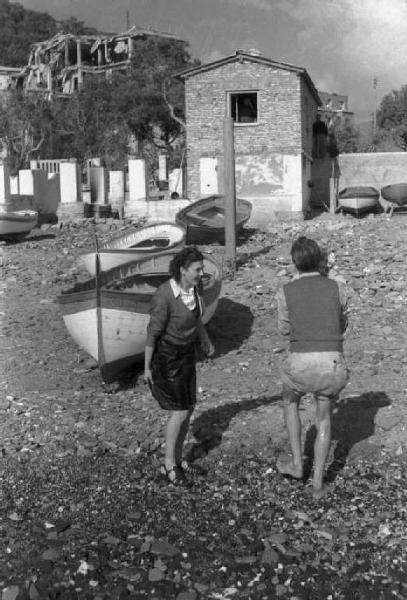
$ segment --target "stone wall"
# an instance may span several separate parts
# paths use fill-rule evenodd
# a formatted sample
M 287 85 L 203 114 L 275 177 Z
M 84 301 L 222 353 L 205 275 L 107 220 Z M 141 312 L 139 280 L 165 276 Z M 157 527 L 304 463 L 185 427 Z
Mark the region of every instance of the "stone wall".
M 389 184 L 407 181 L 407 153 L 403 152 L 389 152 L 385 153 L 364 153 L 342 154 L 338 157 L 340 171 L 339 184 L 339 189 L 356 185 L 367 185 L 375 187 L 380 191 L 381 188 Z
M 312 153 L 313 140 L 312 135 L 312 126 L 317 112 L 318 106 L 314 97 L 303 79 L 301 79 L 301 110 L 302 114 L 301 121 L 302 143 L 302 149 L 307 156 L 311 159 Z M 308 165 L 309 169 L 310 165 Z
M 371 186 L 375 187 L 380 192 L 381 188 L 390 184 L 402 182 L 407 182 L 407 153 L 403 152 L 386 152 L 382 153 L 364 153 L 342 154 L 338 158 L 340 173 L 338 190 L 340 191 L 346 187 L 362 185 Z M 380 201 L 384 208 L 388 208 L 388 203 L 380 197 Z

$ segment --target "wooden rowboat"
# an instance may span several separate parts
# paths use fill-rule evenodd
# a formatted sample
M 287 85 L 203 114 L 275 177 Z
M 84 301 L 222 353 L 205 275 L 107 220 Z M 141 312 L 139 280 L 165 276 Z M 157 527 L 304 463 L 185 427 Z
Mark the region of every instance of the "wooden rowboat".
M 163 222 L 148 225 L 138 229 L 133 230 L 104 244 L 99 250 L 100 262 L 100 271 L 108 270 L 125 263 L 145 258 L 149 255 L 153 253 L 163 252 L 165 250 L 180 249 L 184 246 L 186 233 L 184 228 L 171 222 Z M 96 262 L 95 253 L 88 253 L 81 256 L 79 260 L 80 264 L 85 267 L 91 275 L 95 276 Z
M 407 183 L 396 183 L 385 186 L 381 188 L 381 194 L 383 198 L 387 201 L 399 206 L 403 206 L 407 204 Z
M 38 212 L 30 210 L 19 210 L 21 211 L 5 212 L 0 212 L 0 238 L 5 239 L 13 239 L 23 237 L 26 235 L 36 226 L 38 218 Z
M 187 232 L 186 237 L 187 244 L 205 244 L 213 242 L 219 242 L 224 243 L 225 239 L 225 196 L 213 195 L 208 197 L 201 199 L 182 209 L 178 212 L 175 219 L 178 224 L 186 228 Z M 240 231 L 250 218 L 252 207 L 251 203 L 242 199 L 237 199 L 236 204 L 236 232 Z
M 338 202 L 339 210 L 359 215 L 368 212 L 376 210 L 380 205 L 379 201 L 380 193 L 376 188 L 369 186 L 355 186 L 353 187 L 344 188 L 338 195 Z
M 169 278 L 169 263 L 176 252 L 164 252 L 140 261 L 129 263 L 102 273 L 97 277 L 75 285 L 72 289 L 62 292 L 58 299 L 67 330 L 78 345 L 98 362 L 103 379 L 110 381 L 121 371 L 135 363 L 142 361 L 146 340 L 146 332 L 151 298 L 158 286 Z M 208 255 L 204 255 L 203 296 L 206 308 L 203 317 L 203 322 L 208 322 L 215 312 L 221 289 L 221 269 L 215 260 Z

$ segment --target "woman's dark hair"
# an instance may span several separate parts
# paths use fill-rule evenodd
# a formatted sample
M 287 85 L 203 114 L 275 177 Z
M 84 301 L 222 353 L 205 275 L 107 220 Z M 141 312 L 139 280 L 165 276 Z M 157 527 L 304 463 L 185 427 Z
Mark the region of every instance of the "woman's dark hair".
M 313 240 L 304 236 L 301 236 L 292 243 L 291 254 L 292 260 L 298 271 L 303 272 L 319 271 L 323 259 L 320 248 L 317 243 Z
M 182 250 L 175 255 L 171 261 L 169 266 L 169 270 L 170 276 L 178 282 L 181 280 L 181 267 L 186 269 L 194 262 L 203 261 L 203 255 L 200 251 L 196 246 L 185 246 Z

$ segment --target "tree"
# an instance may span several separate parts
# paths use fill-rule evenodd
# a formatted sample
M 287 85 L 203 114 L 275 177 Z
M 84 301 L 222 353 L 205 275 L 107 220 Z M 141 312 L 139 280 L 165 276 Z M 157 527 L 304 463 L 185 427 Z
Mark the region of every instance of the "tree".
M 0 0 L 0 53 L 2 65 L 16 67 L 26 65 L 31 44 L 39 40 L 48 38 L 55 34 L 56 30 L 55 20 L 49 14 L 24 9 L 20 4 L 13 4 L 5 0 Z
M 33 43 L 49 39 L 59 31 L 81 35 L 96 33 L 95 29 L 86 26 L 80 21 L 73 17 L 65 21 L 56 21 L 53 17 L 46 13 L 26 9 L 18 3 L 11 3 L 7 0 L 0 0 L 0 61 L 2 66 L 21 67 L 27 64 L 30 48 Z
M 338 149 L 340 153 L 351 153 L 359 151 L 359 144 L 360 138 L 359 133 L 352 123 L 348 122 L 349 123 L 342 123 L 335 128 L 335 136 Z
M 87 26 L 83 21 L 79 21 L 76 17 L 70 17 L 69 19 L 61 21 L 55 21 L 57 30 L 66 34 L 81 35 L 94 35 L 98 33 L 97 29 Z
M 407 151 L 407 84 L 398 91 L 393 91 L 385 96 L 380 105 L 377 115 L 377 122 L 379 130 L 384 130 L 385 133 L 381 133 L 381 137 L 389 144 L 389 141 L 400 150 Z
M 13 173 L 27 166 L 31 158 L 37 156 L 41 149 L 49 144 L 52 134 L 53 120 L 52 109 L 46 97 L 40 94 L 25 96 L 21 91 L 12 91 L 8 96 L 5 102 L 0 108 L 0 138 L 7 154 L 7 162 Z
M 182 82 L 173 78 L 174 74 L 198 63 L 189 56 L 187 43 L 180 40 L 152 36 L 135 41 L 132 62 L 128 70 L 122 72 L 114 71 L 110 79 L 106 80 L 104 76 L 89 75 L 85 80 L 83 89 L 71 97 L 63 100 L 63 106 L 58 107 L 58 114 L 54 111 L 55 126 L 54 149 L 58 148 L 60 156 L 64 153 L 79 159 L 88 156 L 100 156 L 105 158 L 105 163 L 120 166 L 124 164 L 128 154 L 128 140 L 130 135 L 134 135 L 138 140 L 141 155 L 154 162 L 158 151 L 166 151 L 171 161 L 174 156 L 179 154 L 179 142 L 183 134 L 184 104 L 184 87 Z M 68 127 L 69 123 L 81 123 L 77 127 L 72 125 Z M 56 105 L 61 101 L 55 101 Z

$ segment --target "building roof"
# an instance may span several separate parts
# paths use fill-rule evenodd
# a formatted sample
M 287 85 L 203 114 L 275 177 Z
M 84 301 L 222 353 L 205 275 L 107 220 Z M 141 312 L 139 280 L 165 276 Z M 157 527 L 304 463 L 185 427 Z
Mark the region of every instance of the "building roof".
M 176 78 L 187 79 L 203 72 L 218 68 L 227 64 L 238 62 L 251 62 L 265 65 L 271 67 L 289 71 L 297 73 L 303 77 L 307 84 L 311 92 L 319 105 L 323 104 L 322 103 L 317 90 L 305 68 L 300 67 L 267 58 L 262 55 L 257 51 L 253 50 L 237 50 L 234 54 L 215 61 L 187 69 L 176 74 Z
M 93 44 L 94 42 L 101 43 L 104 41 L 116 41 L 130 37 L 133 38 L 149 36 L 152 37 L 159 37 L 179 40 L 180 38 L 173 34 L 160 32 L 151 28 L 145 28 L 133 25 L 130 29 L 124 32 L 115 34 L 110 34 L 98 33 L 86 35 L 77 35 L 69 33 L 66 34 L 62 32 L 58 33 L 49 39 L 32 43 L 31 46 L 33 49 L 42 48 L 42 50 L 58 49 L 68 40 L 80 41 L 80 42 Z

